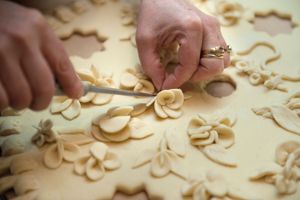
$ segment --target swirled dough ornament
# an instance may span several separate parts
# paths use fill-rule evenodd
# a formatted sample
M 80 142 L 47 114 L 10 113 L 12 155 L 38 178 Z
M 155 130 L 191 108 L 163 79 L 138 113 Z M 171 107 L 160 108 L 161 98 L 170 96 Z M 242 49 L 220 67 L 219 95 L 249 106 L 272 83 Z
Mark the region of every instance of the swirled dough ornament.
M 148 107 L 154 104 L 154 110 L 157 116 L 164 119 L 167 118 L 177 118 L 181 117 L 183 113 L 182 108 L 184 101 L 184 96 L 183 92 L 179 89 L 171 89 L 169 90 L 164 90 L 158 93 L 156 97 L 147 104 Z
M 275 159 L 276 163 L 267 163 L 263 165 L 255 171 L 250 175 L 249 179 L 253 181 L 262 180 L 267 183 L 274 184 L 276 188 L 278 193 L 282 195 L 287 195 L 295 193 L 297 190 L 297 183 L 300 179 L 300 143 L 295 141 L 287 141 L 278 146 L 275 153 Z
M 236 121 L 235 116 L 221 117 L 214 119 L 210 119 L 199 114 L 198 116 L 193 118 L 189 123 L 187 132 L 190 139 L 190 143 L 195 146 L 199 148 L 205 155 L 213 161 L 217 163 L 222 165 L 234 167 L 237 165 L 236 160 L 232 155 L 230 155 L 226 149 L 231 147 L 234 143 L 234 133 L 232 128 Z
M 287 92 L 289 90 L 282 84 L 286 81 L 295 82 L 300 82 L 300 75 L 293 77 L 283 74 L 278 73 L 274 71 L 267 69 L 267 66 L 272 62 L 278 60 L 281 56 L 281 54 L 275 46 L 271 43 L 264 41 L 259 41 L 254 43 L 251 47 L 243 51 L 234 52 L 236 53 L 232 57 L 231 61 L 231 65 L 235 67 L 241 75 L 245 73 L 248 77 L 250 83 L 255 86 L 260 85 L 264 85 L 267 89 L 272 90 L 278 90 L 283 92 Z M 260 47 L 265 47 L 271 50 L 273 54 L 265 59 L 259 61 L 255 60 L 249 60 L 246 56 L 252 53 L 256 49 Z
M 203 177 L 195 178 L 191 180 L 189 180 L 186 184 L 182 186 L 181 191 L 183 197 L 191 197 L 196 200 L 201 199 L 205 200 L 214 199 L 259 199 L 258 197 L 253 194 L 253 193 L 248 191 L 243 188 L 234 186 L 231 183 L 230 185 L 226 179 L 220 174 L 215 171 L 208 171 Z
M 94 137 L 96 139 L 103 142 L 122 142 L 131 138 L 134 139 L 142 139 L 150 136 L 154 133 L 152 129 L 148 124 L 137 118 L 132 116 L 131 113 L 135 115 L 137 114 L 132 112 L 135 112 L 135 108 L 131 106 L 125 106 L 121 107 L 114 107 L 108 110 L 105 114 L 98 117 L 94 119 L 92 127 L 91 133 Z M 142 111 L 146 111 L 143 108 Z M 138 112 L 142 112 L 139 109 Z
M 110 75 L 100 72 L 93 64 L 90 69 L 83 68 L 79 69 L 77 69 L 77 73 L 82 81 L 85 81 L 93 85 L 100 87 L 115 87 L 114 82 L 111 75 Z M 114 95 L 108 94 L 99 94 L 91 92 L 84 96 L 79 99 L 81 103 L 88 103 L 90 102 L 95 105 L 103 105 L 108 103 L 112 100 L 113 96 Z
M 74 170 L 77 175 L 86 176 L 89 180 L 93 181 L 97 181 L 103 178 L 106 172 L 115 170 L 121 167 L 121 163 L 118 157 L 115 153 L 110 152 L 108 146 L 103 143 L 97 142 L 92 144 L 90 148 L 89 155 L 87 156 L 82 157 L 78 159 L 74 162 Z
M 175 132 L 171 132 L 174 130 L 168 130 L 164 135 L 160 142 L 159 146 L 157 150 L 146 149 L 139 155 L 133 165 L 133 169 L 138 168 L 150 162 L 150 172 L 152 176 L 157 178 L 161 178 L 171 173 L 172 173 L 183 179 L 187 179 L 187 172 L 181 160 L 185 155 L 186 147 L 181 137 L 177 136 Z
M 270 106 L 259 108 L 253 108 L 252 110 L 256 115 L 260 115 L 266 118 L 273 119 L 279 126 L 288 131 L 300 135 L 300 117 L 298 113 L 299 112 L 300 104 L 299 98 L 297 98 L 298 93 L 296 93 L 296 94 L 289 98 L 286 104 L 284 105 L 278 105 Z

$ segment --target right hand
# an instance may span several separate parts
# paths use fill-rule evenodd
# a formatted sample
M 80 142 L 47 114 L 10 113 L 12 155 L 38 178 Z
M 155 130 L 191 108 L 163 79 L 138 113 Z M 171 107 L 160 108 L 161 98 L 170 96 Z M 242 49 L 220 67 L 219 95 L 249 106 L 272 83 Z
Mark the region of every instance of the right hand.
M 83 92 L 82 84 L 76 74 L 61 41 L 55 35 L 43 17 L 38 11 L 20 6 L 14 3 L 6 1 L 0 1 L 0 33 L 1 37 L 0 44 L 0 110 L 9 106 L 16 109 L 22 109 L 28 107 L 34 110 L 38 110 L 45 109 L 49 104 L 55 92 L 55 77 L 65 93 L 71 98 L 79 98 Z

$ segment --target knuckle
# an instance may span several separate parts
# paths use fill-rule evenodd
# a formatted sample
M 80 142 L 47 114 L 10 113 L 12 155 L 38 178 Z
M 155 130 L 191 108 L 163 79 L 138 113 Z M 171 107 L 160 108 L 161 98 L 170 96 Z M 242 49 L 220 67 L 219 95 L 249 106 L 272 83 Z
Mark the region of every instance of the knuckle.
M 217 19 L 217 18 L 210 16 L 208 16 L 206 22 L 209 27 L 215 28 L 219 28 L 220 26 L 220 24 L 218 20 Z
M 39 28 L 43 28 L 45 26 L 46 22 L 44 18 L 40 12 L 35 9 L 30 9 L 28 12 L 28 16 L 30 20 L 31 26 L 33 26 Z
M 202 30 L 202 22 L 201 18 L 200 18 L 197 16 L 186 16 L 183 21 L 184 26 L 188 29 L 197 30 Z

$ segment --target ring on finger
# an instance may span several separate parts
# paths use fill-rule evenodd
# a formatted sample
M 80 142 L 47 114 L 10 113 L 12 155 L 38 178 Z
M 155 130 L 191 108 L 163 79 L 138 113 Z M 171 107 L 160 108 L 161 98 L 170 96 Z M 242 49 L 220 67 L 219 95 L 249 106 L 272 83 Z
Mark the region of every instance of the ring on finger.
M 209 49 L 203 50 L 201 51 L 203 59 L 204 58 L 215 58 L 222 59 L 224 58 L 224 54 L 226 53 L 230 54 L 232 50 L 231 46 L 227 45 L 226 47 L 217 46 Z

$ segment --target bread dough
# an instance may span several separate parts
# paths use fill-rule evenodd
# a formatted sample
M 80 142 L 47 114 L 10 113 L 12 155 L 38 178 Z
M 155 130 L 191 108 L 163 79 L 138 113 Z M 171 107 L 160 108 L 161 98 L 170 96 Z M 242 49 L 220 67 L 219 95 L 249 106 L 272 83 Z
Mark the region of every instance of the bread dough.
M 300 43 L 299 28 L 295 27 L 290 35 L 278 35 L 272 38 L 267 34 L 254 31 L 253 26 L 248 20 L 247 15 L 248 11 L 253 14 L 273 11 L 277 13 L 289 14 L 295 22 L 300 22 L 299 3 L 291 0 L 269 2 L 265 1 L 248 1 L 242 0 L 238 2 L 247 10 L 234 26 L 222 26 L 222 32 L 226 42 L 233 47 L 234 52 L 243 52 L 261 41 L 272 44 L 281 55 L 275 62 L 268 61 L 265 69 L 281 76 L 283 83 L 279 84 L 288 89 L 287 93 L 276 90 L 270 90 L 265 87 L 254 87 L 248 81 L 246 74 L 239 74 L 236 67 L 227 67 L 221 77 L 227 77 L 237 87 L 232 95 L 221 98 L 215 98 L 206 93 L 201 87 L 202 83 L 188 84 L 185 88 L 192 98 L 184 102 L 180 109 L 185 112 L 178 118 L 161 118 L 156 116 L 154 107 L 155 97 L 150 103 L 148 98 L 134 98 L 115 95 L 108 104 L 96 106 L 92 103 L 80 103 L 80 114 L 71 121 L 60 116 L 61 111 L 54 115 L 50 114 L 48 110 L 40 112 L 33 112 L 28 110 L 19 116 L 0 117 L 0 121 L 19 119 L 23 125 L 19 134 L 1 137 L 0 144 L 7 138 L 24 138 L 25 152 L 13 156 L 1 157 L 0 162 L 0 192 L 8 191 L 4 188 L 13 189 L 16 177 L 9 171 L 10 161 L 17 156 L 24 156 L 23 161 L 29 157 L 37 163 L 37 167 L 20 175 L 32 175 L 39 184 L 39 189 L 17 197 L 25 199 L 75 199 L 112 199 L 115 193 L 119 191 L 131 194 L 142 190 L 146 191 L 150 199 L 163 199 L 167 200 L 182 199 L 187 200 L 192 198 L 192 194 L 188 197 L 182 195 L 181 188 L 187 183 L 190 178 L 201 180 L 201 175 L 211 168 L 221 174 L 228 180 L 226 196 L 215 198 L 227 199 L 231 193 L 230 199 L 236 199 L 251 198 L 253 194 L 259 197 L 251 199 L 299 199 L 299 181 L 286 181 L 285 176 L 277 176 L 277 184 L 281 191 L 293 191 L 296 185 L 296 193 L 282 195 L 278 194 L 275 184 L 264 184 L 263 182 L 249 181 L 249 175 L 252 169 L 260 168 L 260 163 L 274 163 L 274 151 L 278 145 L 287 141 L 299 142 L 299 135 L 290 133 L 272 121 L 255 115 L 250 108 L 284 105 L 296 114 L 297 110 L 296 97 L 285 105 L 288 97 L 300 90 L 297 78 L 299 72 L 297 44 Z M 94 34 L 99 38 L 105 37 L 105 51 L 95 52 L 90 57 L 85 59 L 75 56 L 70 58 L 77 72 L 84 68 L 90 74 L 92 65 L 102 74 L 108 70 L 114 73 L 112 78 L 116 87 L 120 85 L 121 76 L 128 68 L 132 69 L 139 62 L 137 49 L 128 42 L 119 41 L 122 37 L 130 35 L 137 29 L 132 25 L 122 25 L 121 10 L 124 5 L 122 1 L 114 2 L 107 0 L 105 4 L 97 5 L 92 2 L 90 7 L 85 13 L 77 14 L 70 9 L 75 16 L 69 23 L 60 22 L 61 26 L 54 31 L 60 37 L 65 39 L 75 33 L 80 33 L 84 35 Z M 199 113 L 212 117 L 216 111 L 235 114 L 238 120 L 231 128 L 226 122 L 222 122 L 234 132 L 234 145 L 226 149 L 227 154 L 236 158 L 237 166 L 233 168 L 226 165 L 221 165 L 208 159 L 198 148 L 190 144 L 190 138 L 186 131 L 192 117 Z M 52 144 L 54 149 L 50 154 L 50 160 L 61 161 L 61 156 L 57 152 L 63 148 L 58 148 L 57 142 L 47 143 L 38 149 L 31 141 L 32 137 L 38 131 L 32 126 L 37 126 L 42 119 L 44 121 L 49 118 L 53 123 L 53 129 L 64 143 L 73 144 L 67 147 L 66 159 L 73 161 L 69 162 L 63 159 L 59 168 L 51 169 L 44 164 L 45 153 Z M 103 167 L 99 166 L 90 152 L 91 145 L 100 139 L 108 148 L 108 152 L 114 153 L 122 165 L 118 168 L 112 171 L 105 169 L 104 176 L 96 181 L 89 179 L 85 170 L 86 165 L 80 165 L 80 176 L 74 172 L 74 163 L 79 159 L 87 157 L 80 162 L 86 163 L 88 158 L 93 157 L 88 165 L 89 177 L 101 177 Z M 133 107 L 127 129 L 121 130 L 122 134 L 105 134 L 96 123 L 92 125 L 92 120 L 107 113 L 113 107 Z M 247 55 L 240 55 L 241 59 L 251 62 L 261 63 L 278 55 L 270 48 L 260 44 Z M 217 195 L 224 194 L 224 186 L 221 182 L 206 183 L 205 190 Z M 151 137 L 141 137 L 140 131 L 144 133 L 143 127 L 148 127 L 152 129 Z M 205 13 L 207 1 L 198 1 L 198 5 Z M 228 144 L 232 141 L 229 133 L 227 138 L 221 140 Z M 294 81 L 285 81 L 285 76 L 292 77 Z M 231 184 L 241 189 L 234 189 L 235 193 L 231 191 Z M 133 169 L 135 158 L 140 165 Z M 163 137 L 167 138 L 167 145 L 163 142 L 159 145 Z M 132 121 L 132 129 L 139 130 L 132 134 L 130 126 Z M 287 170 L 292 160 L 292 156 L 287 163 Z M 96 155 L 99 160 L 104 154 Z M 213 80 L 208 80 L 202 84 L 207 84 Z M 114 166 L 115 161 L 107 165 Z M 164 136 L 165 132 L 173 134 Z M 143 126 L 141 122 L 145 123 L 149 126 Z M 285 156 L 281 156 L 281 160 L 285 160 Z M 110 116 L 116 115 L 111 111 Z M 215 116 L 227 116 L 223 114 Z M 68 129 L 68 133 L 62 129 Z

